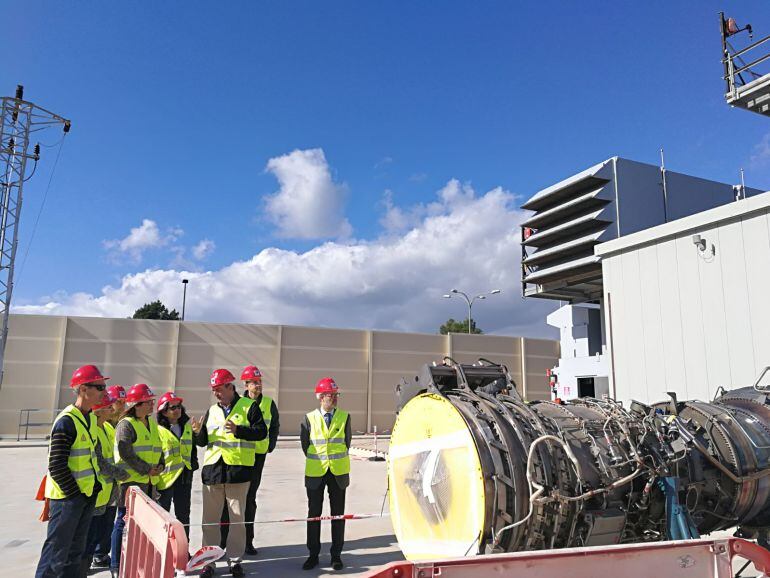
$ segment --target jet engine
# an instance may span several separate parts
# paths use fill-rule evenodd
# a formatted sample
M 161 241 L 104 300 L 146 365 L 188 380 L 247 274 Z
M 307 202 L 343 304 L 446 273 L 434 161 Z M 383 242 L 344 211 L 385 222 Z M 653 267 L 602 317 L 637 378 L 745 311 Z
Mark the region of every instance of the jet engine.
M 388 462 L 391 516 L 401 550 L 409 560 L 686 538 L 737 526 L 742 534 L 763 538 L 770 523 L 770 394 L 757 385 L 723 393 L 711 402 L 677 400 L 675 396 L 650 406 L 634 401 L 627 407 L 611 398 L 524 402 L 506 367 L 483 359 L 473 364 L 459 364 L 448 358 L 425 366 L 419 376 L 396 387 L 398 415 L 391 437 Z

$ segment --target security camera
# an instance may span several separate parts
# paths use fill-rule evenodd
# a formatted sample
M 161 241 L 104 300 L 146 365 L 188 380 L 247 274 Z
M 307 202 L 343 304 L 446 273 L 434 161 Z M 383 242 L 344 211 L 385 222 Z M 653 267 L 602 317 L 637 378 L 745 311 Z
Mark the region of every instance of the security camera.
M 697 234 L 692 236 L 692 241 L 693 243 L 698 249 L 701 252 L 706 250 L 706 243 L 705 238 L 704 240 L 701 236 Z

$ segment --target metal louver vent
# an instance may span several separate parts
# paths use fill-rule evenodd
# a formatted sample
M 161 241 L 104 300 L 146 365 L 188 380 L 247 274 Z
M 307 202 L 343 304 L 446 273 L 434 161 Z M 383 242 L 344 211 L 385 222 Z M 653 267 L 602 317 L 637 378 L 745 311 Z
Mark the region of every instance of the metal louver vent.
M 575 303 L 601 300 L 603 290 L 600 257 L 594 255 L 594 247 L 603 242 L 734 201 L 735 197 L 734 186 L 667 170 L 663 172 L 660 167 L 617 157 L 613 157 L 537 193 L 521 207 L 532 212 L 521 224 L 521 266 L 523 295 L 560 300 Z M 746 189 L 747 197 L 762 192 L 755 189 Z M 663 186 L 664 178 L 666 183 L 666 195 Z
M 603 163 L 542 191 L 522 207 L 536 212 L 521 224 L 522 274 L 525 295 L 565 300 L 589 300 L 601 297 L 601 268 L 598 257 L 594 256 L 594 245 L 610 237 L 605 233 L 615 220 L 614 209 L 612 205 L 615 195 L 614 187 L 610 179 L 599 177 L 596 173 L 607 164 Z

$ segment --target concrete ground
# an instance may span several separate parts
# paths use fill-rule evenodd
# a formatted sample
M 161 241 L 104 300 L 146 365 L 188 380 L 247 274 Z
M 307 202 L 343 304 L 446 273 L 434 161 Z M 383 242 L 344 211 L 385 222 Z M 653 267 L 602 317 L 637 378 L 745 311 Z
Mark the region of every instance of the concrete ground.
M 330 540 L 330 527 L 328 522 L 321 523 L 323 547 L 320 566 L 312 571 L 301 571 L 301 565 L 307 555 L 304 523 L 283 523 L 258 525 L 255 543 L 259 550 L 258 556 L 244 558 L 244 568 L 249 576 L 276 576 L 291 578 L 340 575 L 355 576 L 392 561 L 403 559 L 392 531 L 386 502 L 383 517 L 348 521 L 346 528 L 346 541 L 343 559 L 347 568 L 335 573 L 329 566 L 328 547 Z M 33 499 L 46 468 L 47 446 L 39 442 L 26 445 L 0 441 L 0 471 L 3 475 L 0 497 L 0 548 L 4 576 L 33 576 L 46 530 L 46 525 L 37 520 L 42 504 Z M 274 453 L 268 456 L 258 497 L 258 521 L 306 516 L 306 497 L 303 484 L 304 459 L 297 440 L 282 440 Z M 380 513 L 387 486 L 384 462 L 370 462 L 364 457 L 355 457 L 352 461 L 351 485 L 347 494 L 347 513 Z M 200 482 L 198 477 L 193 491 L 192 522 L 199 523 L 201 514 Z M 191 533 L 191 548 L 195 551 L 201 544 L 201 527 L 193 527 Z M 732 532 L 713 533 L 709 538 L 727 538 Z M 228 575 L 225 563 L 219 562 L 218 575 Z M 109 578 L 108 571 L 91 574 L 98 578 Z M 751 566 L 742 576 L 758 576 Z M 357 445 L 367 448 L 372 443 L 364 438 Z M 742 566 L 736 558 L 733 571 Z
M 343 560 L 347 567 L 340 572 L 333 572 L 329 565 L 330 523 L 322 522 L 323 546 L 320 566 L 312 571 L 302 571 L 301 565 L 307 555 L 304 523 L 263 524 L 257 527 L 255 543 L 259 551 L 259 556 L 244 558 L 244 568 L 249 576 L 313 577 L 340 574 L 355 576 L 391 561 L 402 559 L 387 515 L 388 508 L 385 502 L 385 517 L 347 521 Z M 41 444 L 34 447 L 6 444 L 0 450 L 0 469 L 3 473 L 2 491 L 0 495 L 0 550 L 3 556 L 3 576 L 30 576 L 34 573 L 47 526 L 38 520 L 42 504 L 33 499 L 46 468 L 47 448 Z M 303 483 L 304 459 L 297 440 L 281 441 L 276 451 L 268 456 L 258 496 L 258 521 L 306 516 L 306 497 Z M 380 513 L 387 486 L 384 462 L 371 462 L 361 456 L 352 460 L 351 485 L 347 493 L 347 513 Z M 201 518 L 200 477 L 193 490 L 192 523 L 199 523 Z M 201 527 L 193 527 L 191 533 L 191 549 L 197 549 L 201 544 Z M 220 562 L 217 575 L 228 575 L 225 564 Z M 109 577 L 108 571 L 91 574 L 99 578 Z

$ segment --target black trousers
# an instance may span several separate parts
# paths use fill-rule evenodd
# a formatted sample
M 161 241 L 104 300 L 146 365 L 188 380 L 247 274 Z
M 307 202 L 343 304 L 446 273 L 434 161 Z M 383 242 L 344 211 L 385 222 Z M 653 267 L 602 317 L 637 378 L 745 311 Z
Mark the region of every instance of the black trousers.
M 253 544 L 254 534 L 254 523 L 257 509 L 256 498 L 261 481 L 262 474 L 267 454 L 256 454 L 252 478 L 248 489 L 244 514 L 245 519 L 246 537 L 246 545 Z M 229 530 L 229 516 L 226 502 L 221 517 L 221 522 L 226 525 L 221 525 L 221 534 L 220 545 L 224 548 L 226 543 Z
M 159 505 L 169 512 L 171 511 L 171 505 L 173 499 L 174 511 L 175 516 L 184 526 L 185 532 L 189 540 L 189 531 L 192 483 L 188 483 L 184 471 L 181 476 L 177 479 L 171 487 L 159 491 L 159 497 L 158 501 Z
M 306 488 L 308 500 L 308 518 L 321 516 L 324 498 L 324 489 L 328 489 L 331 515 L 341 515 L 345 513 L 345 499 L 346 489 L 340 487 L 330 470 L 321 478 L 317 488 Z M 332 544 L 330 551 L 332 558 L 340 557 L 344 543 L 345 520 L 333 520 L 331 524 Z M 318 556 L 321 549 L 320 535 L 321 531 L 321 522 L 307 522 L 307 547 L 311 556 Z

